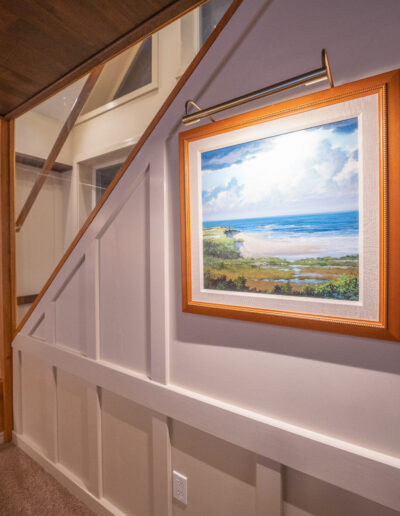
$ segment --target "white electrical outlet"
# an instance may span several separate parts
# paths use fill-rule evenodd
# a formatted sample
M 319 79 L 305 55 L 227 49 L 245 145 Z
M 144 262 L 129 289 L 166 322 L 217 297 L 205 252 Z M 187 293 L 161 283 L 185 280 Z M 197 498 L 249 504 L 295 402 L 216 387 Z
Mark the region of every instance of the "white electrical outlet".
M 173 471 L 173 497 L 187 506 L 187 477 L 176 471 Z

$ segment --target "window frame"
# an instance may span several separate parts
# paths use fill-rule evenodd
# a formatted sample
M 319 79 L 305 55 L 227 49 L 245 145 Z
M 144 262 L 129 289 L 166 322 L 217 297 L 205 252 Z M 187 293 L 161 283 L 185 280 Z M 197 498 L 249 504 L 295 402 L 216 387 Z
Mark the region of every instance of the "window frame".
M 180 55 L 180 69 L 177 78 L 181 77 L 189 65 L 193 58 L 200 51 L 200 16 L 199 9 L 195 9 L 180 19 L 180 32 L 181 36 Z
M 192 11 L 191 12 L 180 18 L 180 31 L 181 35 L 180 58 L 180 69 L 177 78 L 181 77 L 189 65 L 193 58 L 198 53 L 205 42 L 202 43 L 201 26 L 202 21 L 201 16 L 201 11 L 202 5 Z M 232 6 L 233 0 L 231 0 L 231 4 Z
M 114 100 L 112 100 L 101 106 L 91 111 L 80 116 L 77 120 L 75 125 L 80 124 L 127 103 L 139 97 L 158 89 L 159 85 L 158 60 L 159 62 L 158 47 L 159 46 L 158 39 L 158 33 L 151 35 L 152 47 L 152 78 L 151 82 L 133 91 Z M 116 89 L 118 88 L 126 74 L 124 73 Z
M 92 165 L 92 171 L 91 175 L 92 179 L 92 197 L 91 195 L 92 203 L 92 210 L 94 209 L 101 198 L 101 196 L 98 202 L 96 198 L 97 188 L 97 171 L 101 169 L 113 166 L 118 164 L 122 165 L 124 161 L 119 158 L 112 159 L 105 159 L 104 161 L 100 161 Z

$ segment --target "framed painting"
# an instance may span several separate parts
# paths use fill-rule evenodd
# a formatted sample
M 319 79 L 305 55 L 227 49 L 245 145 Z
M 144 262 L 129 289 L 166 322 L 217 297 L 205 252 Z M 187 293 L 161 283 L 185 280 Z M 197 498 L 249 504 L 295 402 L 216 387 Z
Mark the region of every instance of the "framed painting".
M 399 294 L 400 290 L 400 188 L 399 151 L 400 147 L 399 70 L 344 85 L 191 129 L 180 134 L 182 274 L 183 310 L 187 312 L 387 339 L 400 340 Z

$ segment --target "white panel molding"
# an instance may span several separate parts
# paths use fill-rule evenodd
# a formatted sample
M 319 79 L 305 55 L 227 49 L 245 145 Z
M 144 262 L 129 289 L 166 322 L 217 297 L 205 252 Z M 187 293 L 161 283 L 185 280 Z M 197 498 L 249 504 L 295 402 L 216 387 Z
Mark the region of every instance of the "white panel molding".
M 153 516 L 172 516 L 172 473 L 171 446 L 169 426 L 169 422 L 167 417 L 162 415 L 156 415 L 152 417 L 152 438 L 153 472 Z
M 52 297 L 52 301 L 57 301 L 57 300 L 61 295 L 72 278 L 81 266 L 84 264 L 86 256 L 87 255 L 83 254 L 79 257 L 79 261 L 74 261 L 69 268 L 70 272 L 62 283 L 58 282 L 59 287 L 53 295 Z
M 284 502 L 284 515 L 287 516 L 315 516 L 305 511 L 286 502 Z
M 257 457 L 256 470 L 256 516 L 283 516 L 283 467 L 282 465 L 264 457 Z
M 102 222 L 100 227 L 96 229 L 96 233 L 95 238 L 100 240 L 101 238 L 116 218 L 130 198 L 135 191 L 140 185 L 145 178 L 146 174 L 149 173 L 149 163 L 145 167 L 139 168 L 140 172 L 136 174 L 134 178 L 128 188 L 123 193 L 119 198 L 113 198 L 114 203 L 107 205 L 108 211 L 106 216 L 102 218 Z
M 25 436 L 18 435 L 14 431 L 13 436 L 13 442 L 39 464 L 61 484 L 80 500 L 84 503 L 98 515 L 111 516 L 127 516 L 106 499 L 102 498 L 98 499 L 87 489 L 83 482 L 60 463 L 56 464 L 44 456 L 40 450 L 36 447 L 34 443 Z
M 85 257 L 84 270 L 85 291 L 86 299 L 86 323 L 85 327 L 86 333 L 86 353 L 88 357 L 95 359 L 99 358 L 100 335 L 99 322 L 99 242 L 96 238 L 90 244 Z
M 262 456 L 325 481 L 396 510 L 400 510 L 400 458 L 391 456 L 276 419 L 173 385 L 163 385 L 150 380 L 145 376 L 111 364 L 92 360 L 28 336 L 18 335 L 13 342 L 14 351 L 29 352 L 47 363 L 83 378 L 91 384 L 101 387 L 144 406 L 156 412 L 177 420 Z
M 54 300 L 49 300 L 44 314 L 45 334 L 45 340 L 50 343 L 55 344 L 56 340 L 56 304 Z M 40 323 L 39 321 L 35 326 L 35 329 Z
M 31 335 L 38 325 L 44 313 L 45 314 L 46 336 L 46 341 L 51 342 L 55 342 L 55 307 L 52 307 L 52 301 L 57 297 L 73 275 L 75 270 L 87 253 L 90 255 L 90 249 L 96 239 L 100 240 L 102 235 L 112 223 L 136 189 L 140 185 L 149 169 L 149 163 L 148 159 L 141 159 L 138 155 L 135 161 L 135 167 L 131 166 L 129 170 L 121 179 L 108 199 L 71 253 L 67 260 L 62 266 L 53 282 L 51 283 L 42 299 L 39 302 L 21 330 L 19 334 Z M 88 304 L 88 310 L 91 306 Z
M 168 252 L 166 254 L 168 234 L 168 215 L 166 195 L 166 175 L 167 171 L 165 151 L 165 146 L 161 146 L 160 150 L 152 160 L 150 171 L 150 312 L 151 323 L 150 336 L 150 376 L 152 380 L 166 384 L 169 380 L 169 344 L 168 340 L 169 330 L 168 324 L 169 316 L 167 297 L 168 287 Z
M 53 342 L 68 348 L 72 347 L 75 351 L 84 355 L 88 355 L 88 350 L 92 350 L 95 346 L 94 340 L 95 336 L 95 325 L 93 325 L 94 309 L 94 304 L 90 302 L 95 293 L 94 285 L 90 283 L 90 272 L 87 272 L 88 265 L 87 260 L 87 255 L 92 248 L 90 247 L 82 253 L 78 260 L 74 260 L 74 265 L 69 268 L 70 272 L 62 283 L 57 282 L 58 288 L 51 298 L 50 308 L 53 319 L 48 318 L 48 326 L 50 329 L 53 323 Z M 83 313 L 83 319 L 91 324 L 77 324 L 77 321 L 68 321 L 66 326 L 62 323 L 66 313 L 70 312 L 75 303 L 78 307 L 82 296 L 85 303 L 80 308 Z M 71 302 L 71 289 L 77 281 L 83 282 L 84 293 L 83 297 L 81 291 Z M 81 338 L 72 337 L 74 327 Z M 81 330 L 84 325 L 84 331 Z M 87 290 L 90 285 L 91 289 Z
M 150 357 L 150 297 L 149 286 L 150 282 L 149 251 L 149 184 L 150 168 L 148 164 L 145 169 L 137 176 L 131 186 L 129 197 L 124 191 L 124 200 L 118 204 L 96 235 L 99 242 L 99 286 L 100 358 L 149 375 Z
M 51 445 L 49 449 L 49 457 L 52 462 L 57 463 L 59 462 L 59 447 L 58 424 L 58 400 L 57 377 L 57 369 L 54 365 L 48 370 L 49 380 L 51 385 L 52 403 L 53 406 L 52 411 L 52 440 Z
M 89 383 L 86 394 L 87 396 L 87 403 L 88 411 L 87 415 L 88 421 L 88 435 L 95 435 L 94 439 L 88 439 L 88 488 L 91 493 L 98 498 L 102 498 L 103 494 L 102 469 L 102 450 L 101 419 L 100 394 L 100 389 Z
M 46 324 L 45 319 L 45 314 L 43 313 L 39 318 L 35 324 L 32 328 L 29 333 L 29 335 L 34 336 L 35 336 L 34 334 L 41 324 Z M 38 336 L 37 338 L 39 338 Z

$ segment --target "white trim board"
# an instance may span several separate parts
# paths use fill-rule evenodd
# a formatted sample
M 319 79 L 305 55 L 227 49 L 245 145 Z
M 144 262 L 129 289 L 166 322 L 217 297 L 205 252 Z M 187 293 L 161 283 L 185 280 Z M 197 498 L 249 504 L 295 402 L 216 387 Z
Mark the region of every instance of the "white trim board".
M 112 98 L 118 89 L 135 58 L 138 50 L 139 52 L 141 43 L 137 44 L 137 50 L 124 68 L 120 72 L 120 77 L 117 82 L 110 95 L 111 99 L 106 102 L 102 105 L 86 113 L 79 116 L 76 125 L 80 124 L 99 116 L 136 99 L 159 88 L 159 61 L 158 50 L 159 42 L 158 33 L 156 33 L 151 36 L 152 40 L 152 51 L 151 74 L 151 81 L 143 86 L 132 91 L 114 100 Z M 135 47 L 125 50 L 125 52 L 132 52 Z
M 145 376 L 108 363 L 96 361 L 28 336 L 19 335 L 15 338 L 13 345 L 14 351 L 31 354 L 50 365 L 59 368 L 84 379 L 97 387 L 101 387 L 144 406 L 158 413 L 179 421 L 284 465 L 320 479 L 396 510 L 400 510 L 400 458 L 388 455 L 294 425 L 172 385 L 163 385 L 150 380 Z

